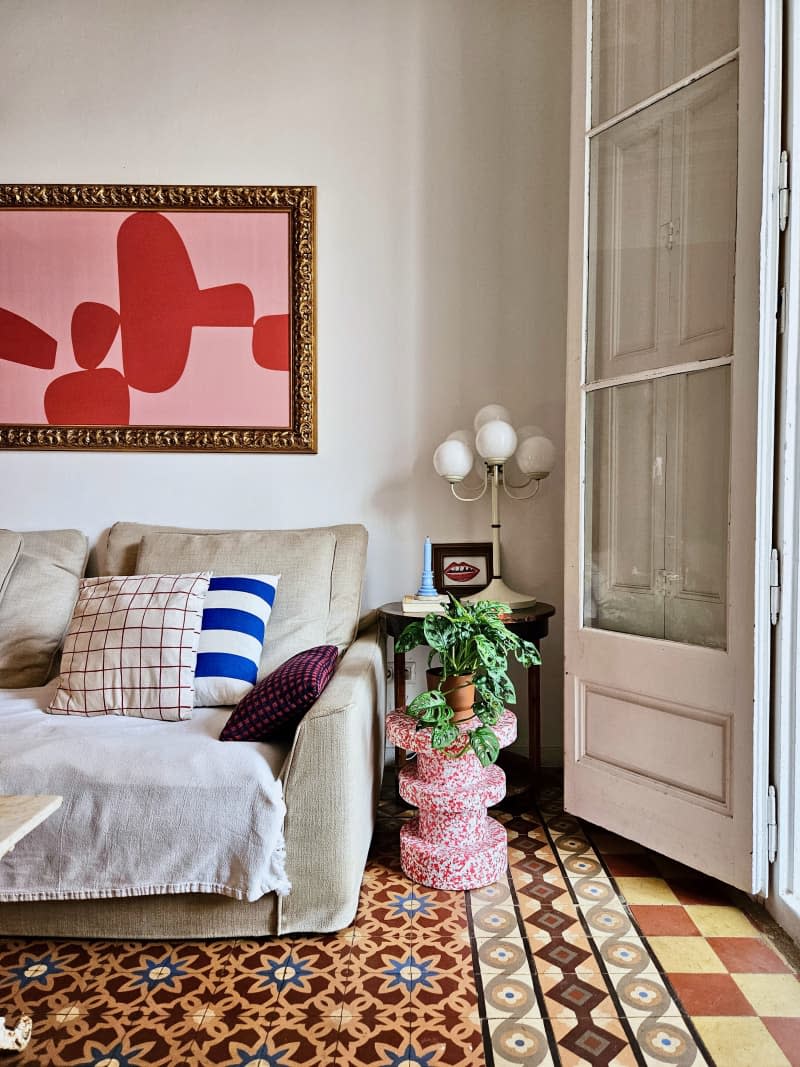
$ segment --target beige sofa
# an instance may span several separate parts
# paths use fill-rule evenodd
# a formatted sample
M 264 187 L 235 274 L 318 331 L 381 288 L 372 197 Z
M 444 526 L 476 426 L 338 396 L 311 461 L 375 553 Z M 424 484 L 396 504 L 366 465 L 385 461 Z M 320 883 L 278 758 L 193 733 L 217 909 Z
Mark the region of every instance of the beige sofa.
M 179 562 L 183 570 L 235 568 L 240 573 L 281 572 L 282 578 L 260 676 L 322 634 L 323 643 L 337 644 L 344 653 L 336 673 L 318 702 L 304 718 L 283 758 L 280 773 L 287 810 L 284 827 L 287 872 L 293 891 L 283 898 L 271 893 L 250 904 L 215 894 L 156 895 L 92 900 L 62 900 L 0 903 L 0 935 L 165 939 L 258 936 L 303 931 L 329 932 L 348 926 L 354 916 L 373 826 L 383 766 L 385 665 L 376 627 L 358 628 L 367 536 L 363 526 L 343 525 L 313 530 L 277 531 L 190 531 L 118 522 L 97 547 L 93 572 L 100 574 L 135 574 L 140 560 L 150 569 L 158 561 L 165 569 Z M 319 574 L 327 571 L 329 580 L 324 588 L 325 616 L 311 602 L 320 595 Z M 8 610 L 8 588 L 1 607 Z

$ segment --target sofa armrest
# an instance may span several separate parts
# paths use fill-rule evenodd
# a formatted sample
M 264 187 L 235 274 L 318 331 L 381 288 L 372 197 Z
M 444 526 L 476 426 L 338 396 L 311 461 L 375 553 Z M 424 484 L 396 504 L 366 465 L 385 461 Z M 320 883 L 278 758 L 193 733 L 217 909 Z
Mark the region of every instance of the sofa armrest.
M 385 661 L 377 627 L 360 634 L 346 651 L 331 682 L 298 727 L 293 744 L 281 774 L 287 808 L 285 831 L 288 875 L 293 885 L 290 895 L 279 899 L 278 934 L 311 929 L 322 931 L 341 929 L 352 921 L 357 907 L 359 890 L 374 825 L 384 761 Z

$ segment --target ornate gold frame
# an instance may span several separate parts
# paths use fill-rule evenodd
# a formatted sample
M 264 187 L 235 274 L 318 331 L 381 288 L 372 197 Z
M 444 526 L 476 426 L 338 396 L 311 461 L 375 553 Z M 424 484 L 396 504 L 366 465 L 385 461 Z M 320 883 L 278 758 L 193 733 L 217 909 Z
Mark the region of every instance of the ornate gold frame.
M 292 335 L 291 358 L 291 415 L 289 428 L 230 427 L 190 428 L 112 426 L 0 425 L 0 449 L 92 449 L 168 451 L 316 453 L 317 449 L 315 244 L 316 232 L 316 187 L 312 186 L 12 185 L 0 185 L 0 209 L 169 210 L 281 211 L 289 214 L 290 230 Z

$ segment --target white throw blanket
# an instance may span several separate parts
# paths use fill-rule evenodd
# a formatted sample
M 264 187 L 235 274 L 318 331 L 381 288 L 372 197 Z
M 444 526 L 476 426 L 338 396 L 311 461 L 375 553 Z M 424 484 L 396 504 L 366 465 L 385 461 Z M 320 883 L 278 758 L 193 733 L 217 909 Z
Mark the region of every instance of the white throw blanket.
M 285 896 L 291 889 L 285 873 L 285 853 L 282 828 L 285 810 L 281 787 L 269 764 L 279 765 L 280 754 L 273 747 L 253 742 L 218 742 L 229 709 L 196 709 L 190 722 L 167 722 L 118 716 L 101 717 L 55 716 L 44 713 L 57 683 L 38 689 L 0 690 L 0 794 L 59 794 L 64 804 L 0 861 L 0 901 L 117 897 L 190 892 L 216 893 L 252 901 L 271 891 Z

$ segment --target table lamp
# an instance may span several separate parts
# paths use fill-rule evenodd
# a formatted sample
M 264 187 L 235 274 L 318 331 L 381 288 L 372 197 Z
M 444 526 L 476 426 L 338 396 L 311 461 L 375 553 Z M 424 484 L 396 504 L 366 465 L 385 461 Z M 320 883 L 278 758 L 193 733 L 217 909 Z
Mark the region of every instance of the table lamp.
M 490 404 L 481 408 L 474 417 L 473 433 L 463 430 L 454 431 L 435 451 L 433 461 L 436 472 L 450 483 L 452 493 L 460 501 L 469 502 L 480 500 L 491 488 L 492 524 L 492 577 L 486 588 L 466 598 L 467 601 L 492 600 L 507 604 L 514 609 L 533 606 L 536 602 L 536 597 L 512 590 L 503 580 L 501 570 L 499 495 L 500 487 L 511 499 L 530 499 L 538 493 L 542 481 L 553 469 L 555 462 L 555 447 L 538 426 L 526 425 L 517 430 L 513 428 L 508 410 L 499 404 Z M 456 488 L 469 475 L 475 463 L 473 446 L 483 462 L 483 482 L 473 489 L 466 487 L 468 495 L 460 495 Z M 509 480 L 504 466 L 513 455 L 526 481 L 516 485 Z

